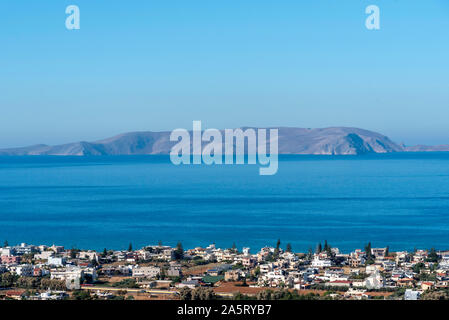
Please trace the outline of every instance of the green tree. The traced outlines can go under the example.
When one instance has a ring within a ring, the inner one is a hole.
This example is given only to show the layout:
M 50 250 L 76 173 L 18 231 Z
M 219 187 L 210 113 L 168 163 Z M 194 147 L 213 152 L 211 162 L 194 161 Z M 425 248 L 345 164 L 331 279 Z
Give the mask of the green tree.
M 187 287 L 182 287 L 179 292 L 181 301 L 182 300 L 192 300 L 192 291 L 191 289 Z
M 420 273 L 422 269 L 425 269 L 425 264 L 421 262 L 417 263 L 413 266 L 412 270 L 413 268 L 413 272 L 417 273 L 418 274 Z
M 365 247 L 365 254 L 367 258 L 368 259 L 372 258 L 371 242 L 369 242 Z
M 290 243 L 287 243 L 286 248 L 286 252 L 292 252 L 292 247 Z
M 312 260 L 313 255 L 313 251 L 311 247 L 309 247 L 307 257 L 308 260 Z
M 322 246 L 320 242 L 317 246 L 316 253 L 321 253 L 322 251 Z
M 92 298 L 89 291 L 85 290 L 75 290 L 72 294 L 72 299 L 77 300 L 92 300 Z
M 434 263 L 438 262 L 438 255 L 435 249 L 436 248 L 431 248 L 426 260 L 428 261 L 426 262 L 434 262 Z
M 326 239 L 324 243 L 324 249 L 323 247 L 324 251 L 328 251 L 329 247 Z
M 276 245 L 276 247 L 274 251 L 274 258 L 277 259 L 279 255 L 279 251 L 281 250 L 279 250 L 281 242 L 280 239 L 278 239 Z
M 70 258 L 75 259 L 77 256 L 77 252 L 78 254 L 79 250 L 73 247 L 70 251 Z
M 8 247 L 9 245 L 8 241 L 6 239 L 4 242 L 4 247 Z
M 272 292 L 271 290 L 266 290 L 262 291 L 261 290 L 258 294 L 257 292 L 257 300 L 271 300 Z
M 199 287 L 192 291 L 191 298 L 193 300 L 211 300 L 215 299 L 215 295 L 213 289 L 209 288 L 201 287 Z
M 183 247 L 181 242 L 178 242 L 176 248 L 174 252 L 175 259 L 178 260 L 182 260 L 184 256 L 184 252 Z
M 108 253 L 107 254 L 107 250 L 105 247 L 102 254 L 103 257 L 106 257 Z
M 132 252 L 133 250 L 132 243 L 129 243 L 128 250 L 128 252 Z

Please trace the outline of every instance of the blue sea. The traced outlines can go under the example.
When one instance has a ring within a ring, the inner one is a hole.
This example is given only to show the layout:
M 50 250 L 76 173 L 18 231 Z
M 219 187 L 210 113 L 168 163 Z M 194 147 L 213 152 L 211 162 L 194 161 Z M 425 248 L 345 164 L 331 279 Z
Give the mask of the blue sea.
M 290 243 L 295 251 L 306 251 L 324 240 L 346 252 L 364 246 L 369 240 L 375 248 L 389 245 L 392 250 L 435 247 L 449 250 L 449 153 L 403 153 L 360 156 L 281 156 L 278 173 L 273 176 L 259 176 L 258 165 L 231 165 L 223 166 L 188 165 L 174 166 L 167 156 L 50 157 L 0 157 L 0 240 L 15 244 L 23 242 L 34 244 L 61 245 L 68 247 L 103 249 L 126 249 L 131 242 L 135 248 L 159 242 L 173 246 L 180 240 L 185 249 L 215 243 L 218 247 L 229 248 L 235 242 L 238 247 L 249 246 L 253 252 L 266 245 L 274 246 L 279 237 L 282 247 Z

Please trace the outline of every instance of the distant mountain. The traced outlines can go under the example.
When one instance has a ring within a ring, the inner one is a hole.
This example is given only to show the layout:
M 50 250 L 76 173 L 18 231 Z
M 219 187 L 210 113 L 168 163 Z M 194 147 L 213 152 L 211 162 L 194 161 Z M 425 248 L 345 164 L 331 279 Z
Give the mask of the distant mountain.
M 442 145 L 432 146 L 422 145 L 419 145 L 415 146 L 405 147 L 405 151 L 410 152 L 449 152 L 449 145 Z
M 351 155 L 375 153 L 385 153 L 411 151 L 449 151 L 449 146 L 429 147 L 420 146 L 414 147 L 406 147 L 396 144 L 387 137 L 378 133 L 357 128 L 337 127 L 314 129 L 280 127 L 279 132 L 279 154 L 310 154 L 333 155 Z M 123 134 L 103 140 L 92 142 L 78 142 L 54 146 L 42 145 L 36 145 L 27 147 L 7 149 L 0 149 L 0 155 L 47 155 L 74 156 L 97 155 L 135 155 L 158 154 L 168 154 L 175 143 L 169 140 L 170 132 L 132 132 Z

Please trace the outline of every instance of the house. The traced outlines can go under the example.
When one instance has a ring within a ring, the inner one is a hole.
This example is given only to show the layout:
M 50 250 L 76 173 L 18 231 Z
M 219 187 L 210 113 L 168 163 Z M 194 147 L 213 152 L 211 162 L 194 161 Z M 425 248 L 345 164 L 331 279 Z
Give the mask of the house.
M 178 288 L 182 288 L 186 287 L 192 289 L 193 289 L 199 286 L 199 282 L 198 280 L 189 278 L 189 279 L 186 280 L 182 282 L 177 285 Z
M 81 251 L 79 254 L 79 258 L 81 259 L 94 260 L 98 261 L 98 256 L 96 252 L 94 251 Z
M 66 282 L 66 287 L 71 290 L 76 289 L 80 289 L 80 286 L 81 282 L 84 278 L 84 272 L 81 268 L 77 267 L 71 267 L 73 268 L 68 268 L 64 270 L 52 270 L 50 273 L 51 280 L 52 279 L 62 280 Z
M 232 267 L 231 265 L 227 264 L 223 264 L 211 269 L 207 270 L 207 274 L 211 275 L 212 276 L 216 276 L 220 275 L 226 271 L 231 269 Z
M 47 260 L 47 265 L 54 266 L 61 266 L 65 265 L 65 258 L 61 257 L 55 257 L 50 256 Z
M 18 255 L 30 254 L 36 251 L 36 250 L 35 246 L 29 245 L 26 244 L 26 243 L 22 243 L 18 246 L 13 247 Z
M 387 248 L 372 248 L 371 250 L 371 254 L 374 255 L 375 258 L 380 258 L 385 257 L 385 256 L 387 252 Z
M 413 278 L 402 278 L 397 281 L 398 286 L 403 287 L 408 287 L 413 286 L 414 281 Z
M 161 271 L 161 268 L 159 267 L 152 266 L 142 267 L 136 266 L 136 267 L 132 269 L 132 275 L 133 277 L 137 277 L 154 278 L 160 275 Z
M 174 259 L 175 255 L 175 250 L 172 248 L 167 249 L 163 250 L 162 254 L 160 255 L 160 259 L 167 261 L 170 261 Z
M 20 261 L 20 257 L 18 256 L 12 256 L 2 255 L 1 258 L 1 263 L 4 264 L 10 265 L 11 264 L 18 264 Z
M 361 257 L 349 257 L 348 261 L 349 265 L 353 268 L 357 268 L 365 264 L 366 261 L 364 257 L 360 256 Z
M 7 291 L 3 293 L 8 297 L 13 299 L 20 300 L 24 297 L 25 297 L 25 294 L 26 290 L 7 290 Z
M 8 247 L 3 247 L 5 248 L 1 248 L 1 253 L 0 255 L 3 256 L 11 256 L 16 255 L 16 250 L 14 248 Z
M 419 300 L 421 295 L 421 292 L 419 291 L 415 291 L 410 289 L 406 289 L 405 293 L 404 294 L 404 300 Z
M 248 256 L 242 258 L 242 265 L 245 267 L 250 268 L 255 266 L 257 262 L 255 258 Z
M 432 282 L 428 281 L 430 282 L 422 282 L 421 284 L 421 288 L 423 291 L 430 290 L 434 288 L 435 284 L 436 283 Z
M 343 295 L 347 298 L 351 298 L 357 300 L 367 299 L 368 297 L 368 296 L 365 291 L 366 290 L 354 289 L 351 288 Z
M 52 251 L 42 251 L 44 252 L 34 254 L 34 258 L 37 260 L 47 260 L 51 257 L 54 256 L 54 252 Z
M 34 266 L 25 264 L 23 265 L 17 266 L 15 270 L 16 274 L 23 277 L 32 277 L 34 273 Z
M 316 256 L 312 262 L 312 267 L 324 268 L 325 267 L 331 267 L 332 265 L 332 261 L 328 259 L 320 259 L 317 257 Z
M 58 246 L 54 245 L 49 248 L 49 249 L 55 252 L 56 253 L 60 253 L 64 252 L 64 247 L 62 246 Z
M 379 289 L 384 287 L 385 285 L 385 278 L 380 274 L 378 270 L 375 271 L 375 272 L 371 274 L 368 278 L 365 279 L 365 287 L 368 289 Z
M 226 272 L 225 272 L 224 276 L 224 280 L 227 281 L 239 281 L 240 279 L 240 271 L 238 270 L 231 270 Z
M 167 271 L 167 276 L 174 277 L 182 277 L 182 270 L 180 266 L 171 266 Z

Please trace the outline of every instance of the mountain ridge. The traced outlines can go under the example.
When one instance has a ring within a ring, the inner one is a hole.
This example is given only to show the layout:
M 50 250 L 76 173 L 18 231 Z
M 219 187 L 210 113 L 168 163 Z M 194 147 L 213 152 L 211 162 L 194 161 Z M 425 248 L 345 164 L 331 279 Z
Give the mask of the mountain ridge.
M 306 128 L 288 127 L 270 127 L 262 129 L 278 129 L 279 154 L 310 154 L 333 155 L 353 155 L 375 153 L 414 152 L 449 151 L 449 145 L 433 146 L 419 146 L 409 147 L 397 144 L 384 135 L 365 129 L 350 127 Z M 119 134 L 111 137 L 91 142 L 83 141 L 51 146 L 43 144 L 39 144 L 26 147 L 0 149 L 0 155 L 7 156 L 44 155 L 73 156 L 102 155 L 136 155 L 169 154 L 172 146 L 178 142 L 170 142 L 170 131 L 155 132 L 151 131 L 138 131 Z M 259 129 L 254 127 L 242 127 L 242 129 L 250 128 Z

